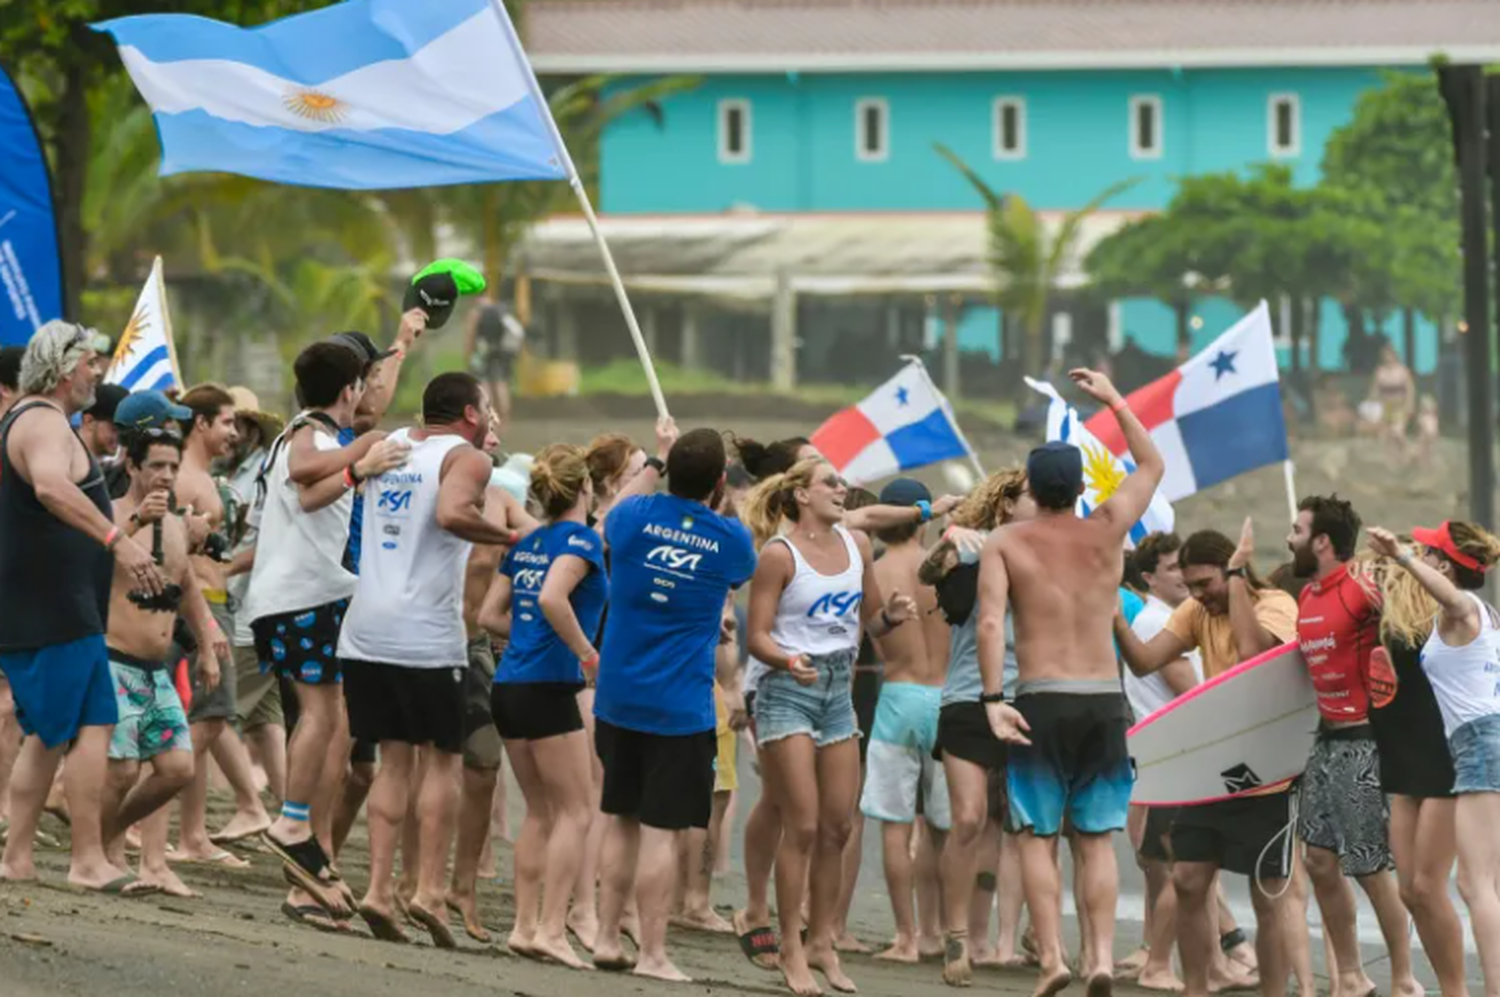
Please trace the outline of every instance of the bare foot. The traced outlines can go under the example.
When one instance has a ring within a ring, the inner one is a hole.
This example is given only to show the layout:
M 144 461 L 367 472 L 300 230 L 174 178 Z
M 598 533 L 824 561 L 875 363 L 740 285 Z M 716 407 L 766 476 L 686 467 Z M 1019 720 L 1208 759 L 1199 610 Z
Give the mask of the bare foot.
M 734 934 L 734 926 L 711 908 L 700 911 L 684 911 L 671 917 L 669 923 L 675 926 L 714 934 Z
M 834 942 L 834 950 L 842 953 L 863 954 L 869 954 L 872 950 L 849 931 L 845 929 Z
M 85 867 L 76 864 L 71 867 L 67 880 L 71 885 L 96 890 L 131 874 L 105 861 L 98 864 Z
M 640 946 L 640 928 L 638 915 L 632 913 L 622 917 L 620 925 L 620 932 L 626 938 L 639 950 Z
M 963 988 L 969 987 L 972 982 L 972 969 L 967 940 L 962 934 L 948 936 L 945 941 L 943 980 L 949 986 Z
M 531 941 L 530 951 L 537 956 L 573 969 L 587 969 L 591 968 L 581 960 L 567 940 L 565 933 L 556 937 L 549 937 L 539 934 Z
M 1137 949 L 1124 959 L 1117 961 L 1114 967 L 1116 979 L 1129 979 L 1139 975 L 1146 965 L 1149 958 L 1149 950 L 1143 946 Z
M 188 899 L 200 898 L 202 894 L 190 888 L 167 866 L 149 869 L 142 866 L 139 878 L 141 882 L 158 887 L 161 893 L 169 896 Z
M 594 951 L 598 932 L 598 922 L 597 915 L 592 913 L 581 913 L 579 908 L 575 907 L 569 911 L 567 919 L 567 929 L 572 932 L 582 948 L 591 953 Z
M 919 960 L 919 953 L 914 939 L 898 937 L 887 949 L 875 955 L 875 959 L 915 965 Z
M 447 908 L 460 916 L 466 933 L 472 939 L 482 944 L 490 944 L 493 938 L 483 924 L 477 909 L 477 899 L 473 893 L 462 893 L 451 890 L 446 902 Z
M 34 863 L 28 862 L 23 864 L 18 863 L 7 865 L 0 864 L 0 880 L 15 882 L 31 882 L 37 879 Z
M 1392 997 L 1422 997 L 1425 989 L 1414 979 L 1409 977 L 1399 983 L 1393 981 L 1391 989 Z
M 987 947 L 976 947 L 971 953 L 971 965 L 976 968 L 997 968 L 1005 965 L 1005 960 L 994 950 Z
M 513 953 L 532 958 L 535 944 L 535 932 L 523 933 L 517 928 L 512 931 L 507 938 L 507 946 Z
M 806 951 L 806 960 L 809 967 L 822 972 L 829 984 L 834 990 L 845 993 L 856 993 L 857 988 L 854 982 L 843 970 L 836 947 L 809 946 Z
M 1053 971 L 1040 973 L 1037 986 L 1033 992 L 1033 997 L 1051 997 L 1069 986 L 1072 981 L 1072 973 L 1065 967 L 1060 967 Z
M 270 827 L 272 822 L 269 816 L 263 810 L 258 814 L 244 814 L 237 811 L 227 824 L 219 831 L 209 834 L 209 842 L 220 845 L 237 842 L 258 836 Z
M 794 953 L 782 952 L 780 960 L 780 967 L 785 980 L 790 990 L 799 997 L 821 997 L 823 991 L 814 978 L 808 965 L 805 955 L 800 950 Z
M 668 982 L 687 983 L 692 981 L 690 977 L 683 973 L 668 959 L 663 958 L 659 960 L 639 960 L 632 971 L 633 975 L 661 980 Z
M 1096 972 L 1088 977 L 1086 988 L 1086 997 L 1112 997 L 1114 978 L 1111 972 Z
M 1177 993 L 1184 991 L 1186 985 L 1168 968 L 1161 971 L 1150 971 L 1143 969 L 1135 981 L 1141 989 L 1160 992 Z
M 1259 989 L 1260 982 L 1257 972 L 1246 970 L 1237 960 L 1227 959 L 1222 965 L 1216 964 L 1211 967 L 1209 979 L 1209 993 L 1255 991 Z
M 944 943 L 941 935 L 928 936 L 919 934 L 917 940 L 917 950 L 920 959 L 924 961 L 935 961 L 943 958 L 944 952 Z

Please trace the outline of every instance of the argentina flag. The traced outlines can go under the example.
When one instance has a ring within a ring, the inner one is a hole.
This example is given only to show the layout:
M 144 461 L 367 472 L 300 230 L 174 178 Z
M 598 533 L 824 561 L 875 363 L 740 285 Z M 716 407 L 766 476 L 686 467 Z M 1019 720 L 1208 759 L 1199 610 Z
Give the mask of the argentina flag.
M 1067 404 L 1050 384 L 1026 378 L 1027 385 L 1050 399 L 1047 421 L 1047 440 L 1070 443 L 1082 450 L 1083 460 L 1084 492 L 1079 499 L 1077 509 L 1079 516 L 1086 517 L 1111 497 L 1127 475 L 1135 471 L 1135 464 L 1127 457 L 1116 457 L 1092 434 L 1072 406 Z M 1131 528 L 1126 545 L 1131 548 L 1151 533 L 1173 531 L 1176 514 L 1159 488 L 1142 518 Z
M 125 17 L 92 26 L 113 36 L 127 71 L 153 110 L 162 146 L 161 175 L 204 170 L 234 173 L 287 184 L 348 189 L 380 189 L 498 181 L 570 179 L 574 170 L 513 27 L 499 0 L 350 0 L 251 29 L 195 16 L 166 14 Z

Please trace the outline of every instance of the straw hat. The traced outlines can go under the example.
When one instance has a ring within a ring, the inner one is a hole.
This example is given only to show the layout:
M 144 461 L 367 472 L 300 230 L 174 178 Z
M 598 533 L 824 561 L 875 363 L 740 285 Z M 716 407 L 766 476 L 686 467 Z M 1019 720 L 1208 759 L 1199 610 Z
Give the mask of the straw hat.
M 279 416 L 262 410 L 257 395 L 247 387 L 239 385 L 229 387 L 227 391 L 234 401 L 236 416 L 252 420 L 256 423 L 261 433 L 263 441 L 268 443 L 278 437 L 284 426 L 284 420 Z

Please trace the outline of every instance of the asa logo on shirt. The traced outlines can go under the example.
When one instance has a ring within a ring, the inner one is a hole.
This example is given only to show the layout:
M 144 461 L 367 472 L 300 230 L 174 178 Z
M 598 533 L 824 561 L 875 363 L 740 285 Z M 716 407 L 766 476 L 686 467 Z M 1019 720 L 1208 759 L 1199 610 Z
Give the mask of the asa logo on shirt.
M 806 614 L 810 619 L 824 614 L 843 618 L 859 607 L 862 601 L 862 590 L 850 590 L 850 591 L 826 594 L 813 603 Z
M 378 500 L 377 507 L 379 511 L 391 514 L 398 514 L 410 511 L 414 492 L 410 489 L 387 489 L 381 491 Z
M 547 570 L 536 568 L 520 569 L 514 573 L 514 584 L 516 588 L 531 590 L 541 588 Z
M 670 545 L 662 544 L 652 549 L 648 554 L 646 560 L 648 565 L 662 566 L 675 570 L 696 572 L 701 562 L 702 554 L 688 551 Z

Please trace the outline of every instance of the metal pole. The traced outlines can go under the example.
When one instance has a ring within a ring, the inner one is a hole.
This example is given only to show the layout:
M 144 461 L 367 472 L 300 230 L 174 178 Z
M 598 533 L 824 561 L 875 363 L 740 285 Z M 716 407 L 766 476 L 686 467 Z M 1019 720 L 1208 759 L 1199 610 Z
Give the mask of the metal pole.
M 1460 186 L 1466 332 L 1463 337 L 1468 399 L 1469 425 L 1470 519 L 1489 530 L 1494 528 L 1494 453 L 1492 343 L 1488 307 L 1488 281 L 1486 215 L 1485 89 L 1482 66 L 1441 66 L 1438 80 L 1452 120 Z

